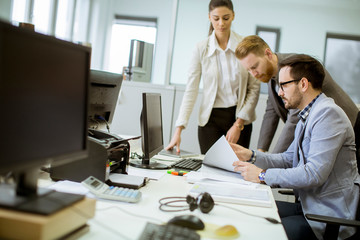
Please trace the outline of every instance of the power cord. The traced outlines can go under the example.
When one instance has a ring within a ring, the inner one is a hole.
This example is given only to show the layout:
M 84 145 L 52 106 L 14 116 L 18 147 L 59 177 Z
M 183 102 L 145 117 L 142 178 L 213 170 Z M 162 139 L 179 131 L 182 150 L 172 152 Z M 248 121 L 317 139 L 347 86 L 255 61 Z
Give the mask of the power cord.
M 106 127 L 109 133 L 110 133 L 110 127 L 108 123 L 105 118 L 99 115 L 95 115 L 96 118 L 102 120 L 104 122 L 105 122 Z
M 96 118 L 90 117 L 89 116 L 88 120 L 93 122 L 96 123 L 96 126 L 92 125 L 94 124 L 90 124 L 92 129 L 98 129 L 100 125 L 100 122 L 95 119 Z
M 111 207 L 106 207 L 101 209 L 97 209 L 97 211 L 104 211 L 115 208 L 116 209 L 117 209 L 131 216 L 132 216 L 144 219 L 144 218 L 149 220 L 151 221 L 160 222 L 158 223 L 163 223 L 163 221 L 155 218 L 149 217 L 142 215 L 135 214 L 125 210 L 117 206 L 109 206 Z
M 131 152 L 130 157 L 132 159 L 140 159 L 140 160 L 144 158 L 144 155 L 139 155 L 139 154 L 135 152 Z
M 274 218 L 268 217 L 263 217 L 258 215 L 252 214 L 248 212 L 243 211 L 239 209 L 235 208 L 229 206 L 216 203 L 215 205 L 218 206 L 224 207 L 232 210 L 237 211 L 250 216 L 266 219 L 268 221 L 274 224 L 281 224 L 281 222 L 280 222 Z

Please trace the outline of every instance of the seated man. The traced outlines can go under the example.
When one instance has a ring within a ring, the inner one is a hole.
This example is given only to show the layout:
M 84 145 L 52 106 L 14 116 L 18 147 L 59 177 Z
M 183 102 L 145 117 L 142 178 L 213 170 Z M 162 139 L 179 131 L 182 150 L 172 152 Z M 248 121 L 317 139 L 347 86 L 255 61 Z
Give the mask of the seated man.
M 264 183 L 268 185 L 296 189 L 299 195 L 300 203 L 277 202 L 280 217 L 289 239 L 321 239 L 325 229 L 325 224 L 306 220 L 304 214 L 308 213 L 326 215 L 348 219 L 354 219 L 359 200 L 359 187 L 360 177 L 358 173 L 355 154 L 354 132 L 350 121 L 343 110 L 321 91 L 325 73 L 321 64 L 315 59 L 307 55 L 295 55 L 283 60 L 279 65 L 279 87 L 278 95 L 282 98 L 287 109 L 297 109 L 301 110 L 299 114 L 300 119 L 296 127 L 294 140 L 284 153 L 272 154 L 247 149 L 235 144 L 231 145 L 239 160 L 234 163 L 235 171 L 239 171 L 245 180 Z M 355 234 L 355 228 L 341 227 L 339 237 L 343 239 Z

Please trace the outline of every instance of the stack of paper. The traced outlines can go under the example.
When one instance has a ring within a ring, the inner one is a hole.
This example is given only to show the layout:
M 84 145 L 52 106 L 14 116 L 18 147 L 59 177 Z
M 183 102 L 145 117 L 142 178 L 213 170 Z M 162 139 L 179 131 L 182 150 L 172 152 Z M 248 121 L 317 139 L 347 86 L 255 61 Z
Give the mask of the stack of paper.
M 251 205 L 265 207 L 271 207 L 272 205 L 270 194 L 268 189 L 261 189 L 256 187 L 252 185 L 243 185 L 231 183 L 221 182 L 214 182 L 205 181 L 201 182 L 195 183 L 193 187 L 190 191 L 190 195 L 197 197 L 200 193 L 207 192 L 211 195 L 215 202 L 223 202 L 230 203 Z

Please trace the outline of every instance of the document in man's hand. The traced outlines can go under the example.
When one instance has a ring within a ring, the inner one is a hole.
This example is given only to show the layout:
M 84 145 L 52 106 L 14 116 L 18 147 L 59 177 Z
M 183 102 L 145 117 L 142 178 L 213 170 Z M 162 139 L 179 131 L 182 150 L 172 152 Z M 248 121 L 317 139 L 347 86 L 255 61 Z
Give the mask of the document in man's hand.
M 253 185 L 244 185 L 225 182 L 203 181 L 201 182 L 195 183 L 189 193 L 193 196 L 198 196 L 200 193 L 207 192 L 211 195 L 215 202 L 221 202 L 250 205 L 265 207 L 272 207 L 271 197 L 270 192 L 269 194 L 270 189 L 257 188 Z
M 238 159 L 235 153 L 232 149 L 230 145 L 227 141 L 223 135 L 222 137 L 218 139 L 206 153 L 205 158 L 204 156 L 203 164 L 223 169 L 230 171 L 234 171 L 234 166 L 232 166 L 233 162 L 237 161 Z

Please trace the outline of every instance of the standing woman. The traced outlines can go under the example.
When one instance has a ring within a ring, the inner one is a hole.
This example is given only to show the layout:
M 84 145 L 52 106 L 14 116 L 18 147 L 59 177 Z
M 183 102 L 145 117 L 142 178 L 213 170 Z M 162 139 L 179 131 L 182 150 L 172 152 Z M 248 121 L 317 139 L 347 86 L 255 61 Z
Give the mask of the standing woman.
M 255 119 L 255 108 L 258 101 L 259 94 L 260 82 L 251 76 L 241 65 L 235 56 L 235 50 L 238 44 L 243 38 L 231 30 L 231 25 L 234 18 L 233 3 L 229 0 L 211 0 L 209 4 L 209 19 L 211 23 L 208 38 L 198 43 L 193 53 L 188 74 L 188 80 L 176 125 L 176 129 L 171 141 L 165 149 L 172 149 L 175 145 L 178 152 L 180 151 L 181 133 L 183 129 L 187 126 L 189 118 L 195 104 L 199 89 L 199 85 L 201 77 L 203 81 L 203 96 L 200 107 L 198 121 L 199 121 L 198 136 L 201 152 L 203 155 L 224 134 L 227 140 L 233 143 L 237 143 L 245 147 L 249 146 L 252 129 L 252 123 Z

